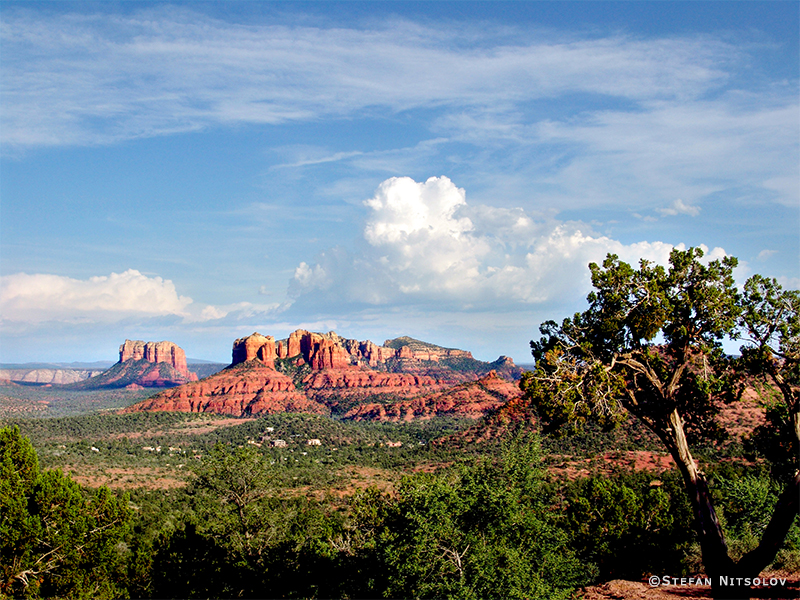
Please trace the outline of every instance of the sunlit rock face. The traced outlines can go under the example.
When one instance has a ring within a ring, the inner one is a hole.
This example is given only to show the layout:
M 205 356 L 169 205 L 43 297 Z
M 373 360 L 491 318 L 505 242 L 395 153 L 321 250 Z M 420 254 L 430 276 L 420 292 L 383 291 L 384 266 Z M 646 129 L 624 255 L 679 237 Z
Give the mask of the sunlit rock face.
M 354 419 L 390 420 L 424 418 L 445 414 L 477 418 L 520 393 L 516 381 L 522 371 L 504 356 L 493 363 L 477 362 L 468 351 L 441 347 L 407 337 L 391 339 L 379 346 L 372 342 L 344 338 L 332 331 L 325 334 L 298 329 L 282 341 L 256 332 L 233 342 L 231 366 L 200 381 L 163 392 L 133 406 L 129 410 L 145 410 L 211 412 L 241 416 L 280 412 L 328 413 Z
M 119 348 L 120 364 L 130 360 L 143 360 L 152 363 L 166 363 L 189 379 L 190 373 L 188 369 L 184 350 L 172 342 L 167 341 L 153 342 L 146 342 L 138 340 L 126 340 Z
M 274 336 L 264 336 L 258 333 L 254 333 L 249 336 L 242 338 L 236 340 L 233 345 L 232 356 L 232 365 L 243 363 L 252 360 L 257 359 L 267 366 L 273 367 L 276 356 L 276 350 Z
M 128 408 L 126 412 L 151 411 L 205 412 L 237 416 L 244 416 L 285 412 L 326 413 L 328 409 L 322 404 L 311 400 L 296 388 L 292 379 L 255 358 L 229 367 L 202 380 L 166 390 Z

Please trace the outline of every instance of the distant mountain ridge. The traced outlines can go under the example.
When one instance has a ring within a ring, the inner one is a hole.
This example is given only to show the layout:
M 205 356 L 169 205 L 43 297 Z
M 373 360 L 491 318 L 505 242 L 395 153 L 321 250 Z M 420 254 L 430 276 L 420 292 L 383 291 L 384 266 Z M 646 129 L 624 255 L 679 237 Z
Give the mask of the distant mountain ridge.
M 39 385 L 66 385 L 76 383 L 98 375 L 104 372 L 104 369 L 60 368 L 29 366 L 20 368 L 0 369 L 0 381 L 8 381 L 16 383 Z
M 111 361 L 100 361 L 86 362 L 74 361 L 72 362 L 37 362 L 15 363 L 0 363 L 0 370 L 27 370 L 40 369 L 63 370 L 104 370 L 115 364 Z
M 71 385 L 101 375 L 117 364 L 109 361 L 97 361 L 93 362 L 47 363 L 12 363 L 0 364 L 0 383 L 4 381 L 29 385 L 52 386 Z M 198 378 L 203 378 L 224 369 L 229 364 L 196 359 L 188 358 L 186 360 L 189 371 L 194 372 Z M 136 383 L 137 375 L 123 376 L 120 380 L 128 380 L 123 386 Z M 98 385 L 102 389 L 104 379 L 94 380 L 93 385 Z M 113 382 L 114 378 L 109 378 L 108 382 Z M 115 384 L 110 387 L 121 387 Z

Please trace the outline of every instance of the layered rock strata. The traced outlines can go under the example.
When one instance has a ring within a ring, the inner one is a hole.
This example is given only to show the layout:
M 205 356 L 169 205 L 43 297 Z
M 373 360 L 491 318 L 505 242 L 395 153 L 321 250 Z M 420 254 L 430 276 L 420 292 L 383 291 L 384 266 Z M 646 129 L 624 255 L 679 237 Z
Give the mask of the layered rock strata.
M 344 418 L 359 421 L 366 420 L 389 421 L 408 421 L 416 419 L 426 419 L 443 415 L 463 417 L 477 419 L 513 400 L 521 397 L 521 391 L 517 385 L 499 377 L 493 371 L 484 377 L 475 381 L 446 388 L 444 390 L 390 403 L 365 403 L 345 413 Z
M 166 341 L 156 342 L 146 342 L 138 340 L 126 340 L 119 348 L 120 361 L 98 375 L 73 384 L 69 387 L 73 389 L 139 388 L 152 387 L 172 387 L 198 380 L 197 375 L 188 369 L 184 350 L 174 343 Z
M 5 380 L 24 383 L 47 385 L 63 385 L 76 383 L 103 373 L 104 369 L 50 369 L 43 368 L 39 369 L 4 369 L 0 370 L 0 380 Z
M 327 413 L 325 406 L 308 398 L 296 389 L 291 378 L 254 359 L 223 370 L 202 380 L 164 391 L 128 408 L 128 412 L 151 411 L 206 412 L 239 416 L 292 412 Z
M 185 353 L 182 348 L 172 342 L 167 341 L 153 342 L 146 342 L 139 340 L 126 340 L 119 348 L 119 364 L 131 360 L 142 360 L 152 363 L 164 363 L 168 364 L 179 373 L 185 376 L 189 380 L 193 379 L 187 365 Z
M 267 366 L 274 367 L 274 362 L 276 355 L 275 341 L 273 336 L 264 336 L 258 333 L 254 333 L 249 336 L 242 338 L 236 340 L 233 345 L 232 356 L 232 365 L 234 365 L 257 359 Z
M 192 383 L 159 394 L 130 408 L 134 410 L 209 412 L 236 415 L 251 415 L 285 411 L 330 412 L 356 419 L 389 419 L 427 418 L 440 413 L 476 417 L 519 392 L 517 385 L 499 377 L 494 371 L 479 382 L 474 381 L 488 372 L 490 363 L 476 362 L 468 351 L 443 348 L 408 338 L 396 338 L 379 347 L 370 341 L 360 341 L 342 338 L 334 332 L 323 334 L 297 329 L 282 341 L 257 333 L 236 340 L 232 347 L 232 366 L 197 383 Z M 503 370 L 516 369 L 511 360 L 502 358 L 496 362 Z M 455 386 L 470 381 L 476 385 L 450 390 Z M 461 361 L 458 369 L 451 366 L 453 361 Z

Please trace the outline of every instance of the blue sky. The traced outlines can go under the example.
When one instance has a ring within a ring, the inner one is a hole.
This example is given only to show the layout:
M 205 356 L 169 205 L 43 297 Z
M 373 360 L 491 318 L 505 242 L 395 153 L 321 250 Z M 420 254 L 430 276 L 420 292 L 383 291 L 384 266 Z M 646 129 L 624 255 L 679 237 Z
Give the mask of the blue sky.
M 643 257 L 664 263 L 672 246 L 706 246 L 709 255 L 739 257 L 738 280 L 756 272 L 778 278 L 786 287 L 800 288 L 799 2 L 307 2 L 118 3 L 3 2 L 0 44 L 0 362 L 112 360 L 123 339 L 174 340 L 194 358 L 228 361 L 232 340 L 255 331 L 280 338 L 299 327 L 376 341 L 405 335 L 471 351 L 489 361 L 501 354 L 529 363 L 528 343 L 544 319 L 558 319 L 582 308 L 589 288 L 587 264 L 613 252 L 632 263 Z

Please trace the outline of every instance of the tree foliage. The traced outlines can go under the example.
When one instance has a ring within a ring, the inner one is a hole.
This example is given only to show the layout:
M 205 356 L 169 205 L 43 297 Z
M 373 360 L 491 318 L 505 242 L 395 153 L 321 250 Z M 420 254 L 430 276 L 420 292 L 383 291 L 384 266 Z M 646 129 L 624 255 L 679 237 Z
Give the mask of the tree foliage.
M 482 461 L 447 474 L 421 474 L 403 479 L 395 499 L 368 491 L 354 502 L 354 526 L 357 531 L 368 533 L 364 548 L 372 553 L 373 564 L 378 565 L 375 591 L 386 597 L 425 598 L 508 598 L 569 597 L 575 587 L 587 581 L 589 573 L 568 545 L 568 539 L 548 510 L 537 445 L 516 444 L 507 450 L 499 464 Z
M 571 545 L 575 548 L 582 560 L 597 565 L 599 580 L 620 579 L 639 579 L 645 575 L 655 573 L 681 574 L 691 541 L 690 528 L 686 525 L 691 519 L 691 511 L 679 481 L 672 477 L 663 475 L 657 480 L 648 472 L 636 472 L 611 476 L 597 476 L 575 481 L 569 486 L 565 524 L 565 530 L 571 535 Z
M 541 325 L 542 339 L 530 342 L 537 367 L 523 378 L 522 387 L 539 412 L 545 426 L 551 430 L 579 428 L 590 419 L 612 428 L 632 414 L 657 435 L 678 465 L 691 504 L 705 568 L 711 576 L 736 572 L 754 576 L 770 563 L 797 513 L 799 476 L 797 446 L 800 433 L 798 414 L 798 307 L 798 292 L 782 290 L 776 281 L 757 276 L 746 282 L 743 295 L 737 291 L 732 273 L 738 262 L 731 256 L 705 263 L 701 249 L 672 250 L 669 269 L 642 259 L 637 270 L 610 254 L 601 266 L 590 264 L 594 291 L 588 296 L 589 308 L 558 324 L 552 321 Z M 792 475 L 758 547 L 736 563 L 730 558 L 705 475 L 693 457 L 689 446 L 697 442 L 718 439 L 723 433 L 716 419 L 721 404 L 737 399 L 737 373 L 744 369 L 768 376 L 781 390 L 789 422 L 793 424 L 790 453 Z M 722 340 L 746 336 L 741 360 L 733 360 L 722 352 Z
M 113 598 L 120 592 L 116 584 L 124 558 L 121 544 L 128 529 L 131 516 L 125 500 L 116 498 L 105 488 L 101 488 L 88 498 L 74 481 L 57 470 L 40 471 L 36 454 L 28 440 L 21 435 L 18 428 L 0 429 L 0 552 L 0 597 L 16 597 Z

